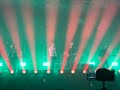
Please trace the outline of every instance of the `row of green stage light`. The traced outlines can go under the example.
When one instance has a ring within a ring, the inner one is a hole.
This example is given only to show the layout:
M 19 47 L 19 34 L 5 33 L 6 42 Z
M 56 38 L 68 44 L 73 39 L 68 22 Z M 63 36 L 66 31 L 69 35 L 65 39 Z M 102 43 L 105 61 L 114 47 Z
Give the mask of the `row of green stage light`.
M 21 67 L 25 67 L 26 66 L 26 62 L 21 62 L 20 65 Z M 118 66 L 118 62 L 112 62 L 112 66 L 117 67 Z M 43 62 L 43 66 L 47 66 L 45 67 L 49 66 L 49 63 L 48 62 Z M 89 65 L 95 65 L 95 62 L 89 62 Z M 26 71 L 27 70 L 22 70 L 22 74 L 23 72 L 25 75 Z M 11 70 L 10 73 L 13 74 L 14 72 L 14 70 Z M 0 63 L 0 67 L 4 66 L 3 65 L 3 63 Z M 36 71 L 35 69 L 34 73 L 38 73 L 37 69 Z M 60 71 L 60 73 L 64 73 L 64 71 Z M 71 73 L 75 73 L 75 71 L 71 71 Z M 120 70 L 117 71 L 120 73 Z M 50 73 L 48 70 L 47 73 Z M 83 71 L 83 73 L 87 73 L 85 72 Z

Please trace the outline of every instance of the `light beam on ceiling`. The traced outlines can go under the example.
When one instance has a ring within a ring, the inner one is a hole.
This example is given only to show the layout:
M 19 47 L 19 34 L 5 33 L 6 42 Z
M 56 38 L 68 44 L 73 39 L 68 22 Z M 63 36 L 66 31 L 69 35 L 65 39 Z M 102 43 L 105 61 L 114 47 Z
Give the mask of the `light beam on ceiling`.
M 107 31 L 112 22 L 113 19 L 117 12 L 117 8 L 115 4 L 109 4 L 105 9 L 103 13 L 101 21 L 98 27 L 98 28 L 95 38 L 94 42 L 92 46 L 92 49 L 91 50 L 88 58 L 87 63 L 84 68 L 84 70 L 87 70 L 89 66 L 88 63 L 90 62 L 96 51 L 98 46 L 99 46 L 100 43 Z
M 46 6 L 47 20 L 47 37 L 48 49 L 47 47 L 48 51 L 48 55 L 47 53 L 48 56 L 47 56 L 49 64 L 48 69 L 49 72 L 50 70 L 50 66 L 51 68 L 50 64 L 51 66 L 51 57 L 53 57 L 49 55 L 49 47 L 51 47 L 51 45 L 54 41 L 55 34 L 56 28 L 56 24 L 58 13 L 59 0 L 53 1 L 55 0 L 48 0 L 47 4 L 49 5 L 47 6 Z M 56 5 L 53 5 L 54 4 Z
M 105 54 L 102 59 L 100 64 L 97 68 L 97 69 L 101 68 L 104 63 L 110 54 L 111 51 L 112 53 L 112 51 L 119 42 L 120 40 L 119 41 L 120 32 L 118 32 L 112 43 L 108 48 Z
M 78 4 L 76 1 L 73 1 L 73 3 L 69 18 L 68 29 L 66 38 L 65 51 L 63 52 L 65 52 L 63 57 L 61 71 L 64 71 L 64 68 L 69 55 L 69 52 L 73 45 L 73 43 L 72 42 L 74 37 L 77 30 L 77 29 L 79 22 L 81 13 L 81 9 L 82 11 L 80 4 L 79 7 L 76 7 L 76 4 Z M 79 4 L 83 3 L 83 2 L 80 3 L 79 1 Z
M 76 70 L 76 68 L 77 66 L 83 51 L 89 38 L 90 38 L 92 32 L 93 32 L 95 24 L 96 24 L 99 14 L 100 10 L 100 7 L 96 7 L 96 8 L 93 6 L 92 5 L 88 13 L 85 25 L 84 24 L 82 35 L 81 41 L 79 45 L 78 51 L 75 59 L 74 64 L 72 68 L 72 70 Z
M 115 58 L 113 62 L 117 62 L 120 57 L 120 51 L 119 51 Z M 108 69 L 111 70 L 113 66 L 112 64 L 111 64 Z
M 1 38 L 0 36 L 0 54 L 4 59 L 8 67 L 8 68 L 10 71 L 13 70 L 9 59 L 6 51 Z
M 18 31 L 17 25 L 15 17 L 15 13 L 13 12 L 15 12 L 11 4 L 8 4 L 8 6 L 3 8 L 6 10 L 4 10 L 5 12 L 5 18 L 9 29 L 10 35 L 11 33 L 12 39 L 13 41 L 17 52 L 18 58 L 23 58 L 22 57 L 22 54 L 20 45 L 20 41 Z M 21 62 L 22 62 L 21 59 L 19 59 L 20 61 Z M 21 68 L 24 69 L 24 67 Z M 11 48 L 13 48 L 12 46 Z
M 25 28 L 27 36 L 29 44 L 30 50 L 31 51 L 33 64 L 34 70 L 37 70 L 36 59 L 35 46 L 35 41 L 34 34 L 34 30 L 32 18 L 33 18 L 32 8 L 29 4 L 31 3 L 27 2 L 28 3 L 24 4 L 22 8 L 23 16 L 25 22 L 26 30 Z

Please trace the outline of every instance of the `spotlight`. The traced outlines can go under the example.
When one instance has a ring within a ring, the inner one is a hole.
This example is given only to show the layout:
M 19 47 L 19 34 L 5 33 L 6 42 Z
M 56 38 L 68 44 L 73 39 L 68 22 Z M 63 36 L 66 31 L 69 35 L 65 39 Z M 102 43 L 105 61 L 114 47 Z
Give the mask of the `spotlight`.
M 117 71 L 120 73 L 120 70 Z
M 12 70 L 9 72 L 12 74 L 15 72 Z
M 61 70 L 60 72 L 61 74 L 65 72 Z
M 74 69 L 73 71 L 72 69 L 71 73 L 75 73 Z
M 118 66 L 118 63 L 116 62 L 112 62 L 112 66 Z
M 49 63 L 47 62 L 43 62 L 43 66 L 49 66 Z
M 24 74 L 27 72 L 24 70 L 21 72 Z
M 0 66 L 3 66 L 2 62 L 1 64 L 0 62 Z
M 86 73 L 86 70 L 83 70 L 83 73 Z
M 50 70 L 48 70 L 47 73 L 50 73 Z
M 20 65 L 21 66 L 26 66 L 26 63 L 25 62 L 21 62 Z
M 39 72 L 37 71 L 36 69 L 34 72 L 35 74 Z
M 95 65 L 95 62 L 89 62 L 90 65 Z

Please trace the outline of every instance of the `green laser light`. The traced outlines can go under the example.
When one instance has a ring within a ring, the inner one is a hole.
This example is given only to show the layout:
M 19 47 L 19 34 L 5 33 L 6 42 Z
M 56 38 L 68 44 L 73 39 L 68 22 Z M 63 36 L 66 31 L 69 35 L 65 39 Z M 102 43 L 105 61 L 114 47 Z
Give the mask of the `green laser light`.
M 118 63 L 116 62 L 112 62 L 112 66 L 118 66 Z
M 43 62 L 43 66 L 49 66 L 49 63 L 47 62 Z
M 25 62 L 21 62 L 20 65 L 21 66 L 26 66 L 26 63 Z
M 95 65 L 95 62 L 89 62 L 90 65 Z
M 0 62 L 0 66 L 3 66 L 2 62 L 1 64 Z

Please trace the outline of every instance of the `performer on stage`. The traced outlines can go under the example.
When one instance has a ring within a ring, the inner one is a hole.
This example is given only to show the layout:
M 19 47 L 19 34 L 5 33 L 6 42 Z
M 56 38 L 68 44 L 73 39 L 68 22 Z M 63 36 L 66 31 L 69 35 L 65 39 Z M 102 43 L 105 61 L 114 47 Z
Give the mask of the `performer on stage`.
M 52 70 L 54 70 L 56 61 L 56 57 L 57 57 L 56 51 L 54 43 L 53 42 L 49 48 L 49 58 L 51 62 L 50 65 Z

